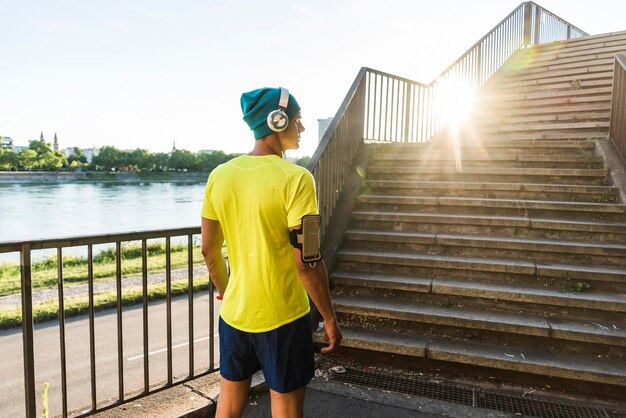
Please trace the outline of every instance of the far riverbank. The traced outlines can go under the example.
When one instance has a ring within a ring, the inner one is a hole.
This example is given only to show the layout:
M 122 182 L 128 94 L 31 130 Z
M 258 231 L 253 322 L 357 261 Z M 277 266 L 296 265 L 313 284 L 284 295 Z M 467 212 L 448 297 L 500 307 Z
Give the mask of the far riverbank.
M 0 172 L 0 184 L 33 183 L 61 183 L 84 182 L 113 183 L 134 183 L 157 182 L 188 183 L 193 183 L 206 182 L 209 173 L 197 172 L 95 172 L 87 171 L 85 172 Z

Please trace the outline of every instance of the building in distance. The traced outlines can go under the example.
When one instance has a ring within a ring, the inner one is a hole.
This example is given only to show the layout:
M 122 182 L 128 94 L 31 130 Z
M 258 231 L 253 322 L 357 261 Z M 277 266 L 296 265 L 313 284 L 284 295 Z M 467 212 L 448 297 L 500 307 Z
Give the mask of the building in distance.
M 318 123 L 318 143 L 321 141 L 324 135 L 333 119 L 333 117 L 329 117 L 325 118 L 317 119 Z
M 0 148 L 2 149 L 9 150 L 13 150 L 13 141 L 11 137 L 0 137 Z
M 98 155 L 99 151 L 96 147 L 91 147 L 93 148 L 85 148 L 81 149 L 81 150 L 84 155 L 86 159 L 87 163 L 91 163 L 94 157 Z M 75 148 L 79 148 L 77 147 L 71 147 L 63 150 L 62 151 L 66 158 L 68 158 L 73 155 L 75 154 Z

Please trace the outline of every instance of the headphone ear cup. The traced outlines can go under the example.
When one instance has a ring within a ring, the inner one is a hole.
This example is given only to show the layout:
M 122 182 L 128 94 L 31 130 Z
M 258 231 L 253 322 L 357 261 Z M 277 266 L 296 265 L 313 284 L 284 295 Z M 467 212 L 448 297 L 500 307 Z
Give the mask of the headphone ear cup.
M 289 123 L 289 118 L 287 114 L 281 109 L 277 109 L 269 113 L 267 117 L 267 123 L 270 129 L 275 132 L 283 132 L 287 127 Z

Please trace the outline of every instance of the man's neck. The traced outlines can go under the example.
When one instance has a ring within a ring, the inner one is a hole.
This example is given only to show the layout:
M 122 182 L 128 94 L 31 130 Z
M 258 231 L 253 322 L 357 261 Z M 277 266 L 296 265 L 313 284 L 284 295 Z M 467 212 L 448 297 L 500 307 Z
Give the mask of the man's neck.
M 282 158 L 283 156 L 283 152 L 282 148 L 278 139 L 274 134 L 269 136 L 255 140 L 255 145 L 252 151 L 248 155 L 258 156 L 269 155 L 276 155 Z

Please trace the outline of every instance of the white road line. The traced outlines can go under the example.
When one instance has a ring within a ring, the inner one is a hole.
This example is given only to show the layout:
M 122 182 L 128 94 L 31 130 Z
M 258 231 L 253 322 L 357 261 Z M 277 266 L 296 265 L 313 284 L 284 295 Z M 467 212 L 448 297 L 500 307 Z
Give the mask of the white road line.
M 167 348 L 163 348 L 161 349 L 155 350 L 148 353 L 149 356 L 151 356 L 162 353 L 167 351 Z M 132 361 L 140 359 L 141 359 L 145 356 L 142 354 L 130 357 L 127 358 L 127 361 Z M 172 349 L 175 349 L 183 347 L 189 345 L 189 342 L 179 344 L 175 345 L 172 346 Z M 209 339 L 209 335 L 205 337 L 199 338 L 194 340 L 194 344 L 200 342 L 205 341 Z M 217 333 L 215 336 L 217 337 Z

